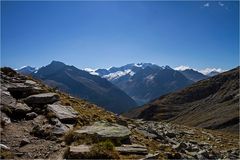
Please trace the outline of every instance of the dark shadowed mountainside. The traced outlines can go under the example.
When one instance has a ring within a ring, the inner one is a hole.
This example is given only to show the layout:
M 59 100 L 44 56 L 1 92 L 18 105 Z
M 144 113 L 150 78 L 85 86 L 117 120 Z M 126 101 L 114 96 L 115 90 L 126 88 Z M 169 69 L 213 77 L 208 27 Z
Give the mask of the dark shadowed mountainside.
M 53 61 L 52 63 L 44 67 L 41 68 L 32 76 L 42 80 L 47 84 L 53 87 L 57 87 L 59 90 L 64 91 L 72 95 L 77 97 L 86 99 L 90 101 L 107 109 L 116 113 L 120 113 L 128 110 L 132 107 L 135 107 L 136 105 L 135 101 L 130 98 L 129 96 L 109 82 L 105 79 L 98 76 L 92 75 L 85 71 L 77 69 L 76 67 L 67 65 L 61 62 Z
M 153 101 L 148 104 L 141 107 L 133 110 L 124 115 L 133 118 L 142 118 L 146 120 L 165 120 L 186 125 L 194 126 L 211 129 L 218 129 L 238 133 L 239 129 L 239 67 L 236 68 L 205 80 L 200 81 L 180 91 L 165 95 Z

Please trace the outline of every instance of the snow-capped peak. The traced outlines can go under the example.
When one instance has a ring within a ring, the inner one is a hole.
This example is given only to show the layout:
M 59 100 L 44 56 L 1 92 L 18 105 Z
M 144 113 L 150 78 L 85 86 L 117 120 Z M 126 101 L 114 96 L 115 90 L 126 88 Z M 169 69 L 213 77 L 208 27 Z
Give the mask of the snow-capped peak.
M 127 69 L 123 71 L 119 71 L 112 73 L 109 74 L 104 76 L 103 77 L 109 80 L 113 80 L 121 77 L 128 74 L 131 76 L 133 76 L 135 74 L 132 70 L 128 69 Z
M 16 71 L 23 74 L 27 74 L 27 75 L 35 72 L 39 70 L 38 69 L 37 67 L 26 66 L 22 66 L 24 67 L 20 67 L 19 69 L 15 69 Z
M 175 67 L 174 69 L 179 71 L 183 71 L 188 69 L 192 69 L 188 66 L 180 65 L 182 66 Z
M 98 75 L 100 74 L 95 71 L 98 69 L 86 68 L 83 70 L 86 71 L 93 75 Z
M 137 67 L 143 67 L 143 63 L 136 63 L 138 64 L 134 63 L 134 66 Z
M 225 71 L 220 68 L 206 68 L 198 71 L 202 73 L 202 74 L 207 75 L 212 72 L 216 72 L 220 73 Z

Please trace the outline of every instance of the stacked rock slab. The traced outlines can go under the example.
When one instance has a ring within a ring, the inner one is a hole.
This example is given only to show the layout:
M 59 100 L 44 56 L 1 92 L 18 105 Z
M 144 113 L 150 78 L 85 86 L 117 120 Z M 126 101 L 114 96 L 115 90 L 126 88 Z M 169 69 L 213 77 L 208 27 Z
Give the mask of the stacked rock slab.
M 141 145 L 135 144 L 131 144 L 133 145 L 123 145 L 119 147 L 114 148 L 120 153 L 123 154 L 129 154 L 127 155 L 131 154 L 146 155 L 148 154 L 148 151 L 146 147 Z

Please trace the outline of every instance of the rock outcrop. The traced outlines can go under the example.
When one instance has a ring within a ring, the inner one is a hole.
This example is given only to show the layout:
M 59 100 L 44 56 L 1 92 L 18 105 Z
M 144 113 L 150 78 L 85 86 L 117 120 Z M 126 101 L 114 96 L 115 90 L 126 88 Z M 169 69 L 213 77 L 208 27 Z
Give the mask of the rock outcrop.
M 51 104 L 50 106 L 49 104 L 47 108 L 50 113 L 54 114 L 54 116 L 56 116 L 61 122 L 70 123 L 75 123 L 76 121 L 77 115 L 78 113 L 70 106 L 65 106 L 57 104 Z
M 84 127 L 78 130 L 74 131 L 74 133 L 80 137 L 83 136 L 88 136 L 94 139 L 104 140 L 105 139 L 110 139 L 114 141 L 121 141 L 128 140 L 129 136 L 130 136 L 131 132 L 127 127 L 113 123 L 112 123 L 100 121 L 99 122 L 95 122 L 93 125 Z
M 33 106 L 36 104 L 39 105 L 39 104 L 43 105 L 47 104 L 51 104 L 59 100 L 59 96 L 55 93 L 40 93 L 42 94 L 38 94 L 32 95 L 28 97 L 23 100 L 24 102 L 30 105 L 34 105 Z

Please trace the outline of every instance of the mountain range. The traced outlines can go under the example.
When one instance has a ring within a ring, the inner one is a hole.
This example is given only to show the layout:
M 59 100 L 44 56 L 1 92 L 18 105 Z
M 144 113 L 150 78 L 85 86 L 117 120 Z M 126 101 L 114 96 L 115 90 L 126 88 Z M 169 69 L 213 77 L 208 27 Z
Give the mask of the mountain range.
M 191 126 L 206 128 L 211 129 L 218 129 L 225 130 L 233 132 L 238 133 L 239 129 L 239 67 L 231 70 L 193 84 L 179 91 L 164 95 L 143 106 L 133 110 L 123 115 L 128 117 L 135 118 L 139 118 L 147 120 L 155 120 L 159 121 L 164 120 Z
M 46 84 L 57 88 L 62 91 L 64 91 L 74 96 L 86 99 L 111 111 L 118 113 L 126 112 L 130 109 L 134 108 L 138 105 L 142 105 L 147 103 L 152 100 L 157 98 L 162 95 L 181 89 L 188 86 L 197 81 L 210 77 L 192 69 L 177 70 L 167 66 L 160 66 L 150 63 L 139 63 L 135 64 L 133 63 L 118 67 L 112 67 L 108 69 L 98 69 L 96 70 L 88 68 L 84 70 L 79 69 L 73 66 L 65 65 L 64 63 L 56 61 L 52 61 L 52 63 L 38 69 L 29 66 L 20 68 L 18 72 L 28 75 L 30 74 L 34 77 L 43 80 Z
M 137 64 L 128 64 L 121 67 L 113 67 L 109 69 L 99 69 L 94 72 L 100 76 L 107 79 L 115 85 L 125 92 L 132 98 L 140 105 L 144 104 L 155 98 L 167 93 L 183 88 L 193 83 L 193 81 L 184 76 L 184 75 L 168 66 L 159 66 L 154 64 L 148 63 L 139 63 Z
M 135 101 L 131 99 L 128 95 L 121 90 L 105 79 L 95 75 L 90 74 L 87 72 L 79 69 L 73 66 L 70 66 L 58 61 L 52 61 L 49 65 L 42 67 L 32 74 L 33 77 L 40 79 L 46 84 L 53 87 L 57 87 L 60 90 L 69 93 L 73 96 L 88 100 L 105 108 L 116 113 L 120 113 L 126 111 L 132 107 L 135 107 L 136 105 Z

